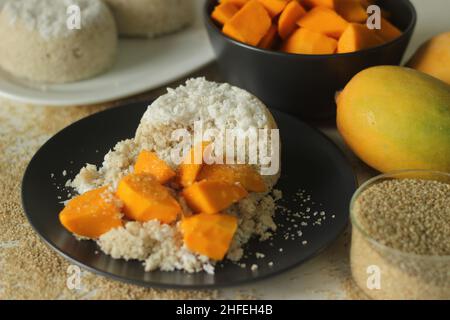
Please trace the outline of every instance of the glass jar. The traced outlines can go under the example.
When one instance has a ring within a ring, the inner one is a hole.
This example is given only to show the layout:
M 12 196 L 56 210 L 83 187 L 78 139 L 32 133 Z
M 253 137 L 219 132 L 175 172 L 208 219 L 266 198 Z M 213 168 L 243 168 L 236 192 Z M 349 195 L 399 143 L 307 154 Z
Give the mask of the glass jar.
M 380 175 L 366 182 L 355 193 L 350 204 L 350 212 L 352 227 L 352 237 L 350 255 L 351 269 L 353 278 L 356 283 L 370 298 L 377 299 L 450 299 L 450 255 L 442 256 L 420 255 L 404 252 L 384 245 L 372 238 L 358 221 L 358 213 L 355 207 L 356 201 L 362 192 L 374 185 L 387 180 L 408 178 L 434 180 L 450 184 L 450 174 L 430 171 L 409 170 Z

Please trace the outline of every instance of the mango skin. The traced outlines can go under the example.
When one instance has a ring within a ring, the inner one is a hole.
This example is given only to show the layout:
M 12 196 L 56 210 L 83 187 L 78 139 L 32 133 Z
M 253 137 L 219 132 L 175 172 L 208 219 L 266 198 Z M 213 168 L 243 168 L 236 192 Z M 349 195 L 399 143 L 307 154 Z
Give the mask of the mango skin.
M 425 169 L 446 172 L 450 172 L 450 86 L 439 80 L 423 73 L 407 68 L 392 66 L 380 66 L 367 69 L 356 75 L 347 85 L 337 98 L 337 125 L 339 131 L 348 145 L 356 154 L 360 158 L 370 166 L 382 172 L 410 169 Z
M 450 85 L 450 32 L 446 32 L 438 35 L 432 38 L 420 47 L 407 64 L 407 67 L 409 67 L 428 74 L 437 78 L 445 82 Z

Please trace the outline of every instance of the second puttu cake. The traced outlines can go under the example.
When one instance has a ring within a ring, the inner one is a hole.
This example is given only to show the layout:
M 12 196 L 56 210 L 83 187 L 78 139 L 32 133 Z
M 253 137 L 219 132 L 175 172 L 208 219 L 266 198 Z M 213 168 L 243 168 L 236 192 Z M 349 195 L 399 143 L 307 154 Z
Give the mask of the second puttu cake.
M 105 71 L 112 65 L 115 59 L 117 48 L 117 28 L 113 17 L 107 6 L 100 0 L 11 0 L 5 3 L 0 15 L 0 67 L 4 70 L 16 77 L 39 83 L 63 83 L 76 81 L 92 77 Z M 67 23 L 71 17 L 69 9 L 71 5 L 75 8 L 79 8 L 80 28 L 73 28 Z
M 147 37 L 154 37 L 176 31 L 190 24 L 193 20 L 194 6 L 194 0 L 104 0 L 111 8 L 115 16 L 117 22 L 120 35 L 124 36 Z

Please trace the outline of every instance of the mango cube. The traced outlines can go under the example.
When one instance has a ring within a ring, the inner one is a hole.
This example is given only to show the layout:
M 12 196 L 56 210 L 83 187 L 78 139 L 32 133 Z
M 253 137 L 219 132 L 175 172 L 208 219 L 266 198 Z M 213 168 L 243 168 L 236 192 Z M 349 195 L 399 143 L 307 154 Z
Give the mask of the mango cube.
M 195 212 L 212 214 L 217 213 L 227 208 L 234 203 L 240 200 L 248 195 L 247 191 L 239 184 L 221 181 L 207 180 L 203 180 L 193 184 L 189 187 L 183 190 L 182 194 L 190 208 Z
M 248 192 L 263 192 L 268 191 L 264 181 L 259 173 L 250 166 L 245 164 L 228 165 L 226 164 L 213 164 L 211 165 L 204 165 L 198 176 L 198 180 L 210 180 L 227 182 L 233 184 L 240 183 Z
M 257 0 L 250 0 L 229 20 L 224 25 L 222 30 L 224 34 L 238 41 L 251 45 L 256 46 L 269 30 L 272 24 L 271 18 L 265 7 Z
M 297 23 L 299 26 L 310 30 L 316 32 L 318 32 L 330 37 L 337 39 L 339 38 L 348 26 L 348 22 L 339 15 L 333 10 L 325 7 L 315 7 L 300 18 Z
M 211 143 L 205 141 L 193 147 L 190 151 L 185 157 L 182 163 L 178 169 L 178 181 L 182 187 L 188 187 L 196 181 L 198 173 L 199 173 L 203 165 L 203 158 L 205 150 Z
M 232 18 L 239 10 L 239 9 L 235 4 L 228 2 L 224 2 L 226 3 L 222 3 L 217 6 L 216 6 L 211 15 L 213 19 L 223 25 L 224 24 Z
M 204 255 L 214 260 L 222 260 L 229 249 L 230 244 L 237 229 L 238 223 L 237 218 L 233 216 L 224 214 L 216 214 L 214 215 L 202 213 L 182 219 L 181 228 L 183 235 L 185 245 L 193 252 Z
M 138 174 L 143 173 L 150 174 L 154 176 L 159 183 L 164 184 L 166 183 L 176 175 L 175 171 L 164 161 L 159 158 L 156 153 L 143 150 L 139 155 L 136 162 L 134 168 L 134 173 Z
M 299 28 L 283 43 L 282 50 L 286 52 L 297 54 L 331 54 L 335 53 L 337 46 L 338 42 L 334 39 L 317 32 L 311 31 L 307 29 L 303 28 Z
M 368 29 L 366 25 L 351 23 L 342 35 L 338 42 L 338 53 L 346 53 L 353 52 L 381 45 L 385 42 L 380 38 L 374 30 Z
M 111 192 L 105 186 L 85 193 L 70 200 L 64 209 L 60 212 L 59 217 L 61 224 L 69 231 L 79 236 L 91 238 L 97 238 L 114 228 L 122 226 L 122 222 L 119 202 Z
M 387 20 L 385 18 L 381 18 L 381 28 L 380 30 L 376 30 L 377 34 L 384 40 L 388 42 L 394 40 L 402 35 L 402 32 L 395 26 Z
M 119 183 L 117 191 L 117 195 L 122 201 L 124 205 L 123 212 L 128 219 L 143 222 L 155 219 L 163 223 L 169 223 L 174 222 L 181 211 L 181 207 L 175 198 L 171 194 L 168 189 L 160 184 L 152 175 L 146 174 L 132 174 L 123 178 Z

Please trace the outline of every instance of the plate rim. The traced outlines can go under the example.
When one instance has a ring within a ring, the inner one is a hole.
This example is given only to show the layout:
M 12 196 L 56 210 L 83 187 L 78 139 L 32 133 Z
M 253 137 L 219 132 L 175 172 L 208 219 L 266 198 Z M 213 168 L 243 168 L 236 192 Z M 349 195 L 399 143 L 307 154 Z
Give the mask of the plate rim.
M 96 268 L 79 261 L 69 255 L 38 231 L 32 222 L 25 201 L 24 187 L 25 181 L 30 172 L 32 163 L 40 154 L 44 147 L 56 140 L 61 133 L 67 129 L 76 126 L 81 122 L 94 117 L 100 117 L 104 114 L 123 108 L 132 108 L 133 106 L 147 104 L 149 108 L 153 99 L 148 100 L 123 104 L 97 112 L 82 118 L 63 128 L 56 133 L 39 148 L 28 163 L 21 181 L 21 200 L 22 208 L 27 219 L 33 230 L 48 247 L 68 261 L 76 265 L 97 275 L 125 283 L 147 288 L 186 290 L 203 290 L 220 289 L 240 286 L 265 280 L 274 277 L 298 267 L 317 256 L 333 244 L 349 225 L 349 212 L 345 219 L 346 223 L 338 230 L 335 237 L 325 243 L 312 254 L 306 256 L 291 265 L 285 266 L 274 272 L 259 276 L 255 278 L 251 277 L 242 280 L 234 281 L 230 281 L 230 283 L 214 284 L 189 285 L 175 284 L 168 284 L 151 281 L 137 280 L 119 276 L 113 273 Z M 285 112 L 272 108 L 267 108 L 274 113 L 279 113 L 301 123 L 308 128 L 318 134 L 327 141 L 347 164 L 352 174 L 353 188 L 355 192 L 359 185 L 356 173 L 348 157 L 333 140 L 320 130 L 309 124 Z
M 125 93 L 111 94 L 107 97 L 79 99 L 79 100 L 72 99 L 68 100 L 63 98 L 57 98 L 53 99 L 49 98 L 37 98 L 39 97 L 32 98 L 27 96 L 23 96 L 12 93 L 9 91 L 5 91 L 0 88 L 0 98 L 7 99 L 18 103 L 31 104 L 36 107 L 61 107 L 59 108 L 72 107 L 87 106 L 107 103 L 129 98 L 167 85 L 172 82 L 198 71 L 210 64 L 214 61 L 215 57 L 213 56 L 205 57 L 204 61 L 181 72 L 160 82 L 134 89 L 130 90 Z

